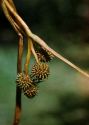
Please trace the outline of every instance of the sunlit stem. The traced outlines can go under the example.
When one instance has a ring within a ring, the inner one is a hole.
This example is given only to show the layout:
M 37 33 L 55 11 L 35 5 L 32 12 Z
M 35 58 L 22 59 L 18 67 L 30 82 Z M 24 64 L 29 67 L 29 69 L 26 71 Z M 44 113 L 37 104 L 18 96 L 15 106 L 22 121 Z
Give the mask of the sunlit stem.
M 18 32 L 17 29 L 18 31 L 19 27 L 14 21 L 10 15 L 8 10 L 5 4 L 3 2 L 2 7 L 3 11 L 6 17 L 10 23 L 13 27 L 16 32 Z
M 26 24 L 22 19 L 17 13 L 18 12 L 15 12 L 12 6 L 11 6 L 7 0 L 4 1 L 4 2 L 8 9 L 12 14 L 17 21 L 18 25 L 20 24 L 20 27 L 21 25 L 25 32 L 26 32 L 27 36 L 30 36 L 30 33 L 32 33 L 28 26 Z
M 17 11 L 15 6 L 13 0 L 7 0 L 9 3 L 13 8 L 15 12 Z
M 31 49 L 32 53 L 34 56 L 37 63 L 39 63 L 38 57 L 35 51 L 35 49 L 31 40 Z
M 22 71 L 22 61 L 23 49 L 23 37 L 19 32 L 18 36 L 19 34 L 19 41 L 18 45 L 19 43 L 18 48 L 18 53 L 17 66 L 17 73 L 21 73 Z
M 25 74 L 28 74 L 29 70 L 29 66 L 31 54 L 31 40 L 32 39 L 28 38 L 28 49 L 26 57 L 26 61 L 24 66 L 24 70 Z
M 19 24 L 17 24 L 16 20 L 13 19 L 9 10 L 5 4 L 5 2 L 2 3 L 2 8 L 5 15 L 8 20 L 18 35 L 18 31 L 19 32 L 24 34 L 24 31 L 20 28 Z M 13 7 L 15 13 L 16 11 L 16 9 L 12 0 L 7 0 L 11 2 L 10 3 Z

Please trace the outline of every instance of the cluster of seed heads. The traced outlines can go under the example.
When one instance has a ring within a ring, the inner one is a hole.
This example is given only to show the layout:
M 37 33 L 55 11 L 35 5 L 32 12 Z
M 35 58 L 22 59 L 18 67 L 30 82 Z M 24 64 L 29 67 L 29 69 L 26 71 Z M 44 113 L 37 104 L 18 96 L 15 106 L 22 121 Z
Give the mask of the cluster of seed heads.
M 18 73 L 17 75 L 16 82 L 18 87 L 23 91 L 24 95 L 25 95 L 29 98 L 30 98 L 34 97 L 37 93 L 37 86 L 38 84 L 36 83 L 39 83 L 43 81 L 43 80 L 48 78 L 50 72 L 49 69 L 48 62 L 52 60 L 53 56 L 49 51 L 42 49 L 44 48 L 39 48 L 41 49 L 36 50 L 36 53 L 38 57 L 39 63 L 36 62 L 33 66 L 31 72 L 31 73 L 32 74 L 28 75 L 23 72 L 24 73 Z
M 25 95 L 29 98 L 30 98 L 34 97 L 37 93 L 37 88 L 32 82 L 28 74 L 27 76 L 25 73 L 20 73 L 18 74 L 17 75 L 16 82 L 18 87 L 23 91 L 24 95 Z

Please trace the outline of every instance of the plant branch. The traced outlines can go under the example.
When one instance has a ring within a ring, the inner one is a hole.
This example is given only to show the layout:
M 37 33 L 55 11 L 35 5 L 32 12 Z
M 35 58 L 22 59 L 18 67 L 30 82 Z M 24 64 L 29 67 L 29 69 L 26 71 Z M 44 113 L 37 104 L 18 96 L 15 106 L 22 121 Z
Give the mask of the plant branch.
M 32 33 L 28 26 L 26 24 L 23 20 L 13 9 L 8 2 L 9 1 L 5 1 L 5 3 L 7 7 L 9 10 L 20 24 L 23 28 L 28 37 L 32 38 L 33 40 L 39 44 L 44 48 L 51 52 L 54 56 L 58 58 L 70 66 L 74 69 L 81 73 L 83 75 L 89 78 L 89 74 L 84 71 L 72 63 L 61 55 L 52 49 L 40 38 L 36 35 Z
M 4 1 L 4 2 L 10 12 L 11 12 L 18 24 L 19 25 L 20 23 L 21 28 L 24 30 L 28 37 L 29 36 L 30 38 L 30 33 L 32 33 L 28 26 L 26 24 L 23 20 L 17 13 L 18 12 L 15 12 L 13 8 L 9 3 L 7 0 Z
M 19 26 L 14 20 L 10 14 L 10 12 L 6 6 L 4 2 L 3 1 L 2 8 L 4 13 L 6 17 L 14 29 L 19 36 L 20 31 L 21 32 L 23 33 L 23 32 Z M 10 1 L 11 0 L 9 0 L 9 1 Z M 16 9 L 15 8 L 15 10 L 16 10 Z

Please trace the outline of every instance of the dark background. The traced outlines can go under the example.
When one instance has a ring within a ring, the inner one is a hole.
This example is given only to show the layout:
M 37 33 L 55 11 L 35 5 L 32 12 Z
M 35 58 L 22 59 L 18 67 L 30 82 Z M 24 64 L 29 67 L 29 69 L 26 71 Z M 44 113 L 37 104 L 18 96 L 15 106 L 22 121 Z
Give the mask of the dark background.
M 45 40 L 51 47 L 71 61 L 89 73 L 89 14 L 89 0 L 31 0 L 33 1 L 27 0 L 14 0 L 16 6 L 19 14 L 26 22 L 33 32 Z M 22 99 L 22 109 L 21 125 L 28 124 L 35 125 L 89 125 L 89 80 L 59 60 L 55 59 L 50 63 L 50 69 L 51 71 L 49 79 L 45 81 L 39 85 L 39 92 L 37 96 L 33 99 L 29 100 L 23 94 Z M 14 114 L 15 100 L 15 84 L 16 72 L 17 50 L 18 38 L 17 34 L 13 30 L 13 29 L 5 17 L 1 9 L 0 10 L 0 125 L 11 125 Z M 23 65 L 24 63 L 25 55 L 23 58 Z M 26 52 L 24 48 L 24 56 Z M 32 62 L 33 64 L 33 59 Z
M 65 0 L 67 1 L 61 0 L 47 0 L 49 1 L 43 0 L 36 0 L 30 1 L 26 0 L 22 0 L 20 4 L 20 1 L 14 0 L 15 3 L 18 11 L 22 18 L 25 20 L 32 30 L 32 31 L 41 36 L 45 38 L 50 43 L 55 43 L 56 41 L 56 45 L 59 45 L 60 36 L 65 38 L 69 40 L 73 38 L 73 35 L 77 35 L 75 36 L 78 37 L 82 39 L 80 42 L 87 42 L 88 44 L 89 38 L 88 32 L 89 26 L 89 1 L 87 0 Z M 10 38 L 14 33 L 12 32 L 12 28 L 4 16 L 2 11 L 0 11 L 0 26 L 1 38 L 2 38 L 0 43 L 4 44 L 4 42 L 8 42 L 8 43 L 12 44 L 11 38 Z M 4 41 L 2 36 L 4 31 L 6 31 L 7 34 L 8 32 L 9 38 L 7 38 L 7 41 Z M 76 44 L 78 44 L 79 40 L 78 43 L 76 40 Z M 10 36 L 10 33 L 10 32 L 12 33 Z M 64 46 L 66 44 L 65 42 Z M 3 29 L 3 33 L 2 31 Z

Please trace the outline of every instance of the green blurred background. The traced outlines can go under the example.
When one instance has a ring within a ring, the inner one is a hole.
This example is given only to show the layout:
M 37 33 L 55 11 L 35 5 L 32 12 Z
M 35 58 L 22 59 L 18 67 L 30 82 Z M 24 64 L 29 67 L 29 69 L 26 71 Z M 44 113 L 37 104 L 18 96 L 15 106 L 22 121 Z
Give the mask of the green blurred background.
M 18 11 L 21 16 L 27 23 L 33 32 L 42 38 L 54 49 L 65 57 L 86 71 L 89 72 L 89 43 L 89 0 L 31 0 L 33 1 L 27 0 L 14 0 Z M 78 125 L 89 125 L 89 80 L 68 66 L 58 59 L 54 59 L 50 64 L 50 74 L 49 78 L 40 84 L 39 85 L 39 92 L 36 97 L 32 99 L 27 99 L 23 94 L 22 99 L 22 112 L 21 121 L 20 125 Z M 17 50 L 18 37 L 4 16 L 2 11 L 0 8 L 0 125 L 11 125 L 13 121 L 14 112 L 15 104 L 15 96 L 16 86 L 15 82 L 16 74 Z M 23 64 L 24 62 L 26 52 L 24 48 L 24 51 Z M 31 62 L 33 64 L 33 58 Z

